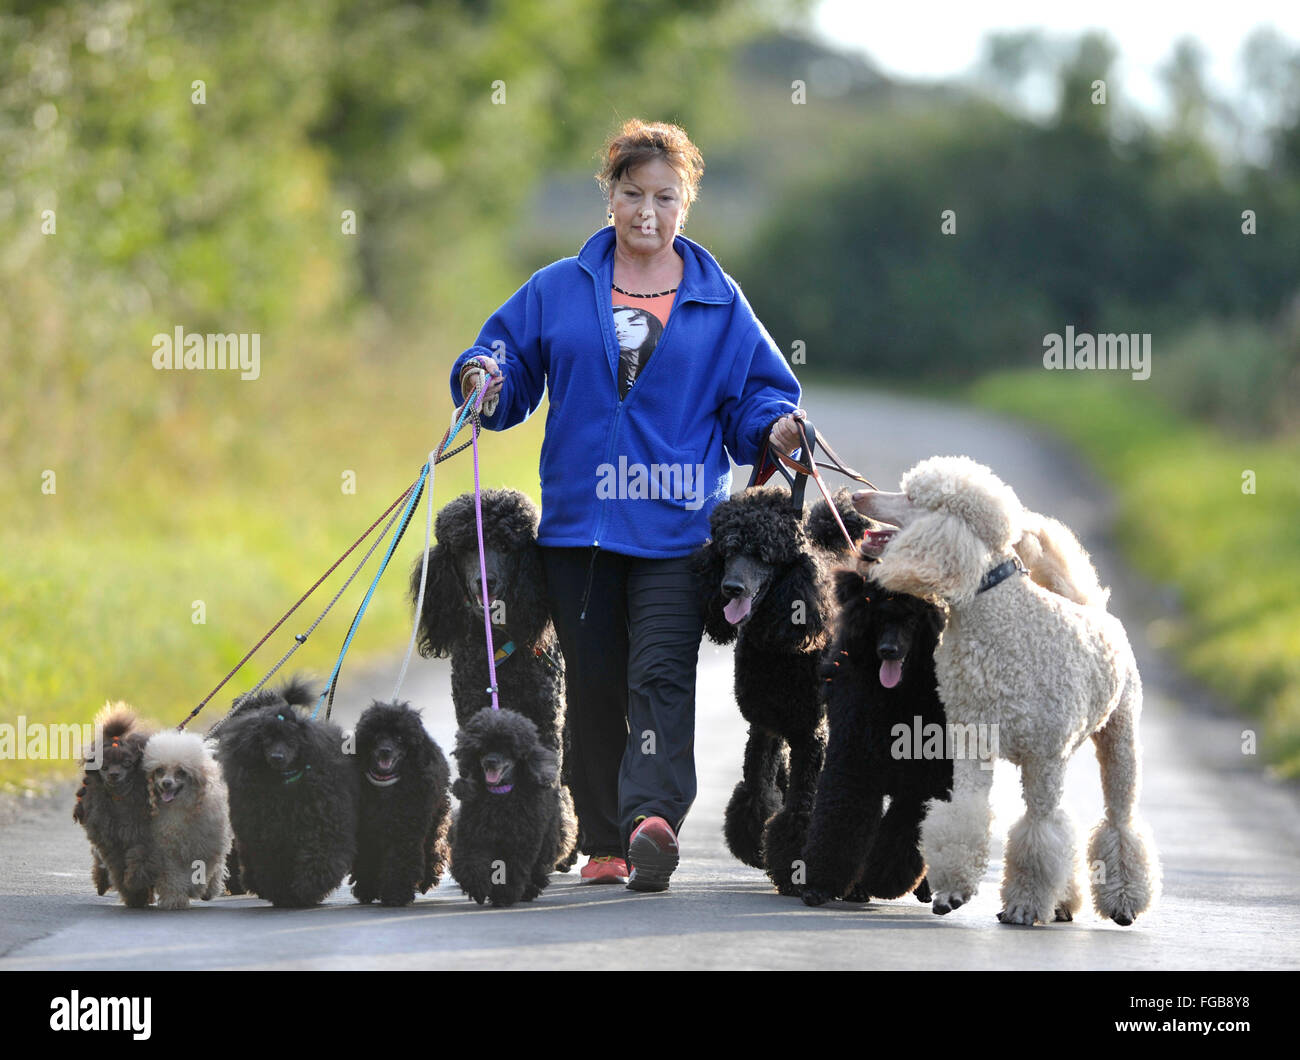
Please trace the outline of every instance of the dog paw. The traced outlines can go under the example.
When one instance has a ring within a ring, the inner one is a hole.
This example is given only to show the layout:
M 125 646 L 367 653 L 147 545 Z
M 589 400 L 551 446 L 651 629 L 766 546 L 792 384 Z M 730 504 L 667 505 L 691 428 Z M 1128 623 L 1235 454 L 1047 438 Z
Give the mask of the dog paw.
M 923 903 L 930 903 L 932 900 L 932 893 L 927 879 L 923 877 L 913 892 L 917 900 Z
M 814 888 L 805 887 L 802 892 L 801 896 L 804 904 L 810 907 L 817 907 L 823 905 L 830 899 L 830 895 Z
M 959 908 L 970 900 L 971 894 L 958 892 L 936 892 L 933 897 L 932 911 L 937 915 L 944 915 Z
M 1072 914 L 1069 909 L 1059 905 L 1054 911 L 1053 922 L 1072 922 L 1073 918 Z
M 1027 904 L 1013 903 L 996 915 L 1000 923 L 1024 926 L 1031 926 L 1039 919 L 1033 907 Z
M 190 908 L 190 901 L 188 897 L 184 895 L 170 895 L 165 897 L 159 896 L 157 903 L 157 908 L 167 910 L 182 910 Z
M 413 894 L 409 891 L 402 893 L 385 894 L 380 897 L 380 905 L 386 907 L 403 907 L 413 902 Z
M 1120 926 L 1129 926 L 1134 922 L 1135 916 L 1130 914 L 1126 911 L 1117 911 L 1111 915 L 1112 921 Z

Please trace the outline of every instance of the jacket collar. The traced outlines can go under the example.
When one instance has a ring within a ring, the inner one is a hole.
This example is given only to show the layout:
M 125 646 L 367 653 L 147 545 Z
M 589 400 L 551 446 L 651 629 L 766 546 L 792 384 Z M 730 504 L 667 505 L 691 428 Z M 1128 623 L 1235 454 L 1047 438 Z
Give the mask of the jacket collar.
M 681 235 L 674 238 L 674 247 L 683 260 L 683 277 L 677 299 L 719 304 L 730 304 L 736 295 L 720 265 L 705 248 Z M 616 235 L 612 226 L 605 226 L 592 235 L 581 248 L 577 259 L 582 268 L 607 290 L 612 282 L 613 255 Z

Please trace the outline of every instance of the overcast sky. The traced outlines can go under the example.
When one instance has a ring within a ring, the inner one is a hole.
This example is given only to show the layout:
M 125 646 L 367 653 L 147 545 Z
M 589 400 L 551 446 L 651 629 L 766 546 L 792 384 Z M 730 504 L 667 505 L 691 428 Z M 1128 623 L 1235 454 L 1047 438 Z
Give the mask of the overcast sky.
M 1057 4 L 1040 0 L 998 0 L 994 4 L 900 2 L 896 0 L 823 0 L 814 15 L 814 27 L 830 42 L 864 51 L 887 75 L 941 80 L 968 72 L 980 55 L 981 40 L 988 31 L 1040 28 L 1052 35 L 1072 36 L 1089 29 L 1106 30 L 1121 52 L 1115 73 L 1126 96 L 1153 115 L 1164 114 L 1164 99 L 1157 73 L 1178 38 L 1191 34 L 1208 52 L 1210 80 L 1221 93 L 1234 94 L 1239 85 L 1238 54 L 1243 39 L 1258 25 L 1270 23 L 1290 39 L 1300 44 L 1300 0 L 1202 0 L 1179 4 L 1141 0 L 1090 0 L 1085 4 Z

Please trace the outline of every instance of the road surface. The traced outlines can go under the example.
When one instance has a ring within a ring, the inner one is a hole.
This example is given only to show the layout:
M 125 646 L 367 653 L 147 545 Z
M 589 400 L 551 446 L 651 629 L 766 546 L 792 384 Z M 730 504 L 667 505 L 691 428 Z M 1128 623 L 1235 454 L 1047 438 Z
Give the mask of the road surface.
M 1129 929 L 1098 920 L 1088 908 L 1074 923 L 1021 929 L 996 922 L 1002 839 L 1021 811 L 1016 771 L 1000 763 L 995 774 L 993 858 L 979 893 L 970 904 L 941 919 L 913 899 L 810 908 L 775 893 L 762 874 L 731 859 L 721 836 L 722 810 L 739 773 L 745 730 L 731 695 L 731 653 L 705 643 L 701 650 L 697 728 L 698 801 L 682 833 L 683 861 L 668 893 L 643 895 L 614 887 L 580 887 L 575 872 L 557 876 L 539 901 L 502 910 L 474 906 L 449 881 L 405 910 L 358 907 L 342 889 L 314 910 L 281 911 L 250 897 L 227 897 L 186 911 L 130 910 L 92 892 L 85 835 L 71 821 L 72 787 L 52 798 L 7 803 L 0 818 L 0 969 L 581 969 L 1295 969 L 1300 960 L 1300 794 L 1268 777 L 1260 759 L 1241 754 L 1244 720 L 1223 712 L 1153 652 L 1148 634 L 1162 620 L 1161 592 L 1128 572 L 1109 546 L 1111 507 L 1104 491 L 1062 447 L 1027 429 L 969 409 L 881 394 L 813 388 L 804 398 L 811 417 L 845 459 L 886 490 L 911 463 L 934 454 L 965 453 L 988 464 L 1016 489 L 1025 505 L 1069 523 L 1090 548 L 1134 644 L 1146 689 L 1142 812 L 1152 827 L 1165 869 L 1161 904 Z M 404 688 L 445 750 L 454 738 L 447 665 L 417 658 Z M 349 725 L 372 696 L 388 697 L 401 651 L 375 670 L 345 672 L 336 719 Z M 1087 748 L 1072 760 L 1064 802 L 1083 830 L 1102 812 L 1095 760 Z

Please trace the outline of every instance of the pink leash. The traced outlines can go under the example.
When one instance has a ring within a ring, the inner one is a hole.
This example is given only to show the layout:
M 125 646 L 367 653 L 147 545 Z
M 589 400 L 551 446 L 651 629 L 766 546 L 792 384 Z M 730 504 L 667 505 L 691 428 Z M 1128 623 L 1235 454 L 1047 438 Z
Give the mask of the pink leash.
M 495 666 L 495 654 L 493 642 L 486 575 L 486 567 L 481 498 L 478 439 L 478 419 L 476 414 L 471 423 L 474 476 L 474 496 L 481 580 L 481 588 L 490 679 L 490 686 L 486 691 L 491 695 L 492 709 L 499 710 L 498 691 Z M 480 410 L 491 380 L 490 378 L 479 390 L 475 402 L 475 414 Z

